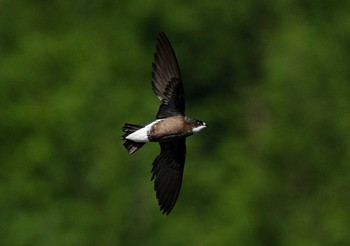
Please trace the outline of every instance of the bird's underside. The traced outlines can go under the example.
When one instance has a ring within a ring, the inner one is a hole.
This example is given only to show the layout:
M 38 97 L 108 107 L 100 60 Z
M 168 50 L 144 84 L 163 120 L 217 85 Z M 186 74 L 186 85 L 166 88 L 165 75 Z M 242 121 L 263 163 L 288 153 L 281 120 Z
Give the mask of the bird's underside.
M 159 109 L 156 116 L 157 120 L 148 125 L 144 126 L 129 124 L 125 124 L 123 129 L 124 133 L 123 138 L 125 141 L 124 145 L 127 150 L 131 154 L 138 150 L 147 142 L 159 142 L 160 148 L 160 153 L 153 162 L 152 172 L 152 176 L 151 180 L 154 180 L 154 187 L 160 208 L 163 214 L 169 214 L 172 210 L 177 200 L 181 187 L 186 151 L 186 137 L 192 134 L 192 128 L 186 128 L 187 133 L 183 130 L 175 131 L 176 125 L 181 123 L 177 121 L 169 121 L 172 119 L 188 119 L 185 116 L 185 110 L 184 89 L 176 56 L 168 39 L 164 33 L 159 33 L 154 60 L 152 67 L 152 89 L 161 102 Z M 185 121 L 180 124 L 189 124 Z

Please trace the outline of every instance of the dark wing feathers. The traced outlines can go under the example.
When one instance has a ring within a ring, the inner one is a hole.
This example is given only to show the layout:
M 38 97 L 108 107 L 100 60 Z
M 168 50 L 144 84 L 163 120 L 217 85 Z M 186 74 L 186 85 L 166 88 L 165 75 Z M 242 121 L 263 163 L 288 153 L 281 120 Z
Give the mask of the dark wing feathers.
M 152 65 L 152 88 L 156 95 L 161 100 L 161 104 L 157 114 L 157 118 L 164 118 L 177 115 L 184 115 L 185 111 L 184 90 L 179 68 L 175 53 L 168 39 L 164 33 L 159 33 L 154 62 Z M 156 158 L 153 163 L 152 174 L 151 180 L 154 180 L 154 187 L 160 208 L 163 214 L 169 214 L 173 208 L 178 197 L 181 187 L 186 150 L 185 139 L 181 139 L 173 142 L 160 142 L 161 152 Z
M 178 64 L 175 53 L 168 39 L 165 34 L 161 32 L 158 37 L 158 41 L 156 49 L 156 52 L 154 56 L 153 71 L 153 84 L 156 89 L 155 93 L 160 99 L 163 97 L 163 93 L 166 88 L 168 82 L 173 78 L 181 78 L 179 69 Z
M 184 97 L 184 90 L 182 82 L 179 68 L 175 53 L 168 39 L 165 34 L 161 32 L 158 37 L 158 41 L 154 58 L 154 62 L 152 65 L 152 88 L 157 96 L 161 101 L 161 105 L 157 114 L 157 118 L 163 118 L 176 115 L 184 115 L 185 108 Z
M 163 99 L 158 111 L 157 116 L 158 119 L 164 118 L 177 115 L 181 115 L 184 116 L 185 107 L 184 104 L 184 100 L 183 96 L 184 96 L 182 83 L 180 82 L 182 81 L 176 78 L 173 78 L 168 84 L 163 94 L 164 95 L 164 99 Z
M 175 204 L 179 194 L 181 186 L 182 181 L 186 150 L 185 139 L 183 139 L 176 141 L 172 142 L 160 143 L 161 151 L 160 155 L 154 160 L 153 165 L 152 172 L 152 176 L 151 180 L 154 180 L 154 187 L 160 208 L 163 214 L 169 214 L 173 208 Z

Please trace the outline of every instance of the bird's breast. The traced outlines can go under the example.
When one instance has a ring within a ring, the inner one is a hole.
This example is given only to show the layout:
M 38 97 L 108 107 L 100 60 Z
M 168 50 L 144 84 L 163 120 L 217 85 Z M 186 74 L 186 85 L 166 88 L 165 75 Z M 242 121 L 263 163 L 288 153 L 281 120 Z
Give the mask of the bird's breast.
M 150 141 L 169 141 L 181 138 L 188 136 L 192 134 L 189 130 L 190 130 L 185 121 L 183 117 L 175 116 L 163 119 L 153 125 L 151 129 L 150 128 L 149 137 Z

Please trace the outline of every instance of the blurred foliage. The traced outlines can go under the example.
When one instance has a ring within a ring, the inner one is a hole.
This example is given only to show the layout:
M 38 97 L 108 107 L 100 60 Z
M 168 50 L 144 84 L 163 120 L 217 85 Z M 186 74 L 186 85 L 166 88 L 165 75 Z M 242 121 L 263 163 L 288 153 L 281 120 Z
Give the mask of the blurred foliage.
M 150 0 L 120 1 L 2 0 L 0 4 L 0 142 L 1 167 L 0 178 L 0 245 L 258 245 L 350 245 L 350 211 L 350 86 L 349 82 L 350 30 L 349 1 L 267 1 L 163 1 Z M 182 190 L 175 209 L 168 217 L 160 214 L 150 178 L 151 163 L 160 150 L 157 144 L 149 144 L 132 157 L 122 148 L 121 127 L 124 122 L 143 124 L 153 120 L 160 104 L 150 87 L 151 65 L 157 34 L 160 30 L 167 33 L 177 53 L 185 85 L 188 115 L 208 122 L 209 128 L 188 140 L 188 152 Z

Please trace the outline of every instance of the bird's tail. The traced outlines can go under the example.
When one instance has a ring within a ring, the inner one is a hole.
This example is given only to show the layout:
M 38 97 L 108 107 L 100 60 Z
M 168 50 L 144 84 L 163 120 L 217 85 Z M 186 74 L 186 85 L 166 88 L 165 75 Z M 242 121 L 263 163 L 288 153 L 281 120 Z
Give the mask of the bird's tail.
M 132 124 L 130 124 L 126 123 L 122 129 L 125 134 L 122 137 L 124 141 L 125 139 L 124 145 L 123 143 L 124 146 L 127 150 L 129 154 L 132 154 L 142 147 L 145 143 L 140 142 L 136 142 L 129 140 L 126 139 L 127 136 L 143 127 L 143 126 Z

